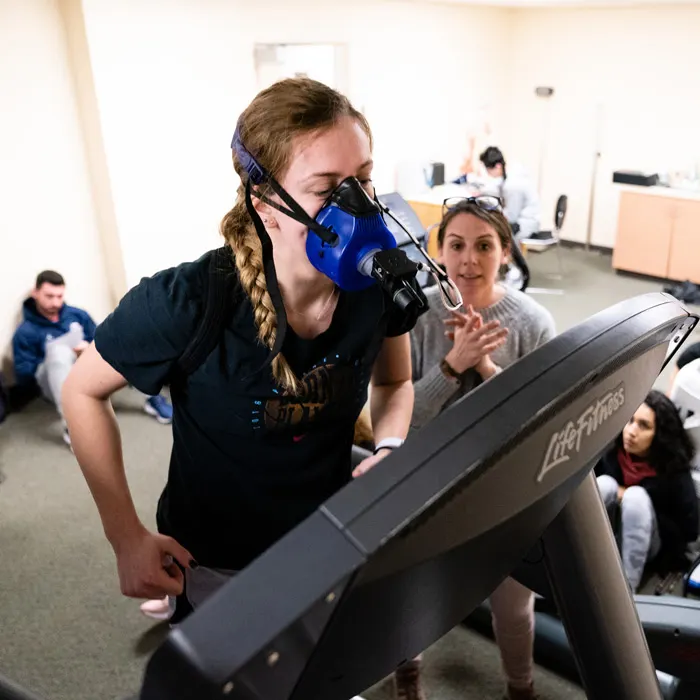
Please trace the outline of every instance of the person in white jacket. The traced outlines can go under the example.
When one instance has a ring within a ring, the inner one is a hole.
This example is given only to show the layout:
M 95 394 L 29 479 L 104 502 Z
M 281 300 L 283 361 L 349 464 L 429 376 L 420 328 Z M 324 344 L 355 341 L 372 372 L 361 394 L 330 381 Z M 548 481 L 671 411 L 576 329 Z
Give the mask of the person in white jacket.
M 483 192 L 501 197 L 504 203 L 504 213 L 512 227 L 515 238 L 519 241 L 527 238 L 540 230 L 540 204 L 538 195 L 533 183 L 524 167 L 517 165 L 511 165 L 507 170 L 505 159 L 500 149 L 494 146 L 489 146 L 480 156 L 480 160 L 484 167 L 488 178 L 483 184 Z

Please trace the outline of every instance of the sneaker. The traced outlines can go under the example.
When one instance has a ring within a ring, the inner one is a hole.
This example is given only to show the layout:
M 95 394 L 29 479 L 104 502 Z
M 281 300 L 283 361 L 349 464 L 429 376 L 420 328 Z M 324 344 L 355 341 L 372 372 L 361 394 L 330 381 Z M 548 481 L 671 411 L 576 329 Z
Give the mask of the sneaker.
M 148 617 L 160 621 L 164 621 L 169 620 L 172 615 L 168 596 L 160 599 L 149 600 L 140 605 L 140 609 L 143 614 Z
M 421 685 L 420 663 L 417 659 L 403 664 L 396 670 L 394 675 L 396 700 L 427 700 Z
M 144 411 L 149 415 L 155 417 L 158 422 L 162 424 L 169 424 L 172 422 L 173 412 L 172 406 L 164 397 L 157 395 L 148 398 L 144 406 Z
M 72 452 L 72 444 L 70 435 L 67 426 L 64 422 L 62 434 L 62 438 L 64 442 L 71 450 Z

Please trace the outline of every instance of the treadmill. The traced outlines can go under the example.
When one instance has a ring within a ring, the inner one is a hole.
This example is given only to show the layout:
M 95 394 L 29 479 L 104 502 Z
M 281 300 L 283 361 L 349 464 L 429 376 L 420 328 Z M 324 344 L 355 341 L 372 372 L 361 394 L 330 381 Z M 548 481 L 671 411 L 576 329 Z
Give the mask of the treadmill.
M 536 547 L 565 627 L 587 696 L 595 700 L 661 700 L 661 690 L 592 471 L 597 458 L 642 402 L 662 368 L 698 321 L 675 298 L 664 294 L 648 294 L 618 304 L 557 337 L 500 373 L 436 418 L 370 472 L 346 486 L 220 590 L 172 632 L 148 662 L 137 700 L 349 700 L 439 639 L 480 604 Z M 0 685 L 2 700 L 29 700 L 33 697 L 15 687 Z

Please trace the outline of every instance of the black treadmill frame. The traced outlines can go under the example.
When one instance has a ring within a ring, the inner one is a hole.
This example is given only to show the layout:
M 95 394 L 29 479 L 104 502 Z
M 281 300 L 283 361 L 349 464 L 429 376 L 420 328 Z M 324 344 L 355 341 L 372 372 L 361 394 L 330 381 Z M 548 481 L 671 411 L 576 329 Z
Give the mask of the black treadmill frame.
M 697 322 L 672 296 L 654 293 L 623 302 L 559 336 L 515 364 L 446 411 L 368 474 L 348 485 L 212 597 L 175 630 L 149 660 L 140 700 L 229 697 L 245 700 L 347 700 L 440 637 L 478 605 L 517 564 L 541 536 L 546 545 L 546 565 L 551 586 L 577 658 L 583 682 L 590 699 L 659 700 L 660 693 L 651 659 L 591 470 L 596 458 L 642 401 L 658 373 Z M 595 406 L 599 420 L 588 436 L 572 441 L 566 425 L 589 415 Z M 551 461 L 551 449 L 556 441 L 565 459 Z

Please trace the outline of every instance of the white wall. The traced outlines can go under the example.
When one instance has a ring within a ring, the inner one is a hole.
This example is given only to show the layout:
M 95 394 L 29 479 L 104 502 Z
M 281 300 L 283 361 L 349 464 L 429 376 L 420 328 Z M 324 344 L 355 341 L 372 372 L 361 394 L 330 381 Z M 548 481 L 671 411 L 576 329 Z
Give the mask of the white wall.
M 570 208 L 563 237 L 579 241 L 585 240 L 596 137 L 596 123 L 599 118 L 601 155 L 597 180 L 591 243 L 608 247 L 614 245 L 619 196 L 612 182 L 612 172 L 617 169 L 665 170 L 686 169 L 700 162 L 700 73 L 696 70 L 700 40 L 700 7 L 658 6 L 646 8 L 578 10 L 535 9 L 514 11 L 511 17 L 512 38 L 510 100 L 511 121 L 507 149 L 522 159 L 537 173 L 545 104 L 533 95 L 537 85 L 553 86 L 556 92 L 549 105 L 551 110 L 543 182 L 544 210 L 549 220 L 557 194 L 566 193 L 570 196 Z
M 67 58 L 65 38 L 56 2 L 49 0 L 0 0 L 0 228 L 0 356 L 5 355 L 18 318 L 21 302 L 31 288 L 37 273 L 46 268 L 56 269 L 64 275 L 68 284 L 67 301 L 87 309 L 99 320 L 111 309 L 108 287 L 105 280 L 103 260 L 97 233 L 82 139 Z
M 696 48 L 700 43 L 700 7 L 656 7 L 629 9 L 505 9 L 389 0 L 348 4 L 312 0 L 290 3 L 268 0 L 254 11 L 247 0 L 121 0 L 82 0 L 91 71 L 75 69 L 81 55 L 71 43 L 70 62 L 59 7 L 71 6 L 68 29 L 79 33 L 78 0 L 0 0 L 0 190 L 3 194 L 0 210 L 0 351 L 5 350 L 14 327 L 18 306 L 40 268 L 55 267 L 67 276 L 71 302 L 84 306 L 100 319 L 110 310 L 121 273 L 125 287 L 163 267 L 195 256 L 219 242 L 218 221 L 232 203 L 236 184 L 230 161 L 229 139 L 237 116 L 256 92 L 253 43 L 328 42 L 346 45 L 348 94 L 369 118 L 375 133 L 378 188 L 385 191 L 395 186 L 397 163 L 437 158 L 454 167 L 462 159 L 468 127 L 484 110 L 495 116 L 493 127 L 509 158 L 523 162 L 537 175 L 547 104 L 534 97 L 535 85 L 551 85 L 557 92 L 551 102 L 543 186 L 547 218 L 559 192 L 571 196 L 565 237 L 585 240 L 597 114 L 601 114 L 601 152 L 592 243 L 613 246 L 618 197 L 609 179 L 614 168 L 671 169 L 691 167 L 700 157 L 700 77 L 694 69 Z M 123 264 L 108 253 L 107 267 L 98 229 L 112 218 L 115 238 L 106 248 L 123 254 Z M 95 87 L 94 123 L 85 128 L 86 91 L 82 90 L 90 73 Z M 104 172 L 96 186 L 94 146 L 104 143 Z
M 449 156 L 460 161 L 469 117 L 484 101 L 502 107 L 506 101 L 507 63 L 505 52 L 492 55 L 494 42 L 505 40 L 506 10 L 404 2 L 302 2 L 265 1 L 254 8 L 248 0 L 119 0 L 84 0 L 84 13 L 128 285 L 165 266 L 190 259 L 218 243 L 218 222 L 233 202 L 236 182 L 231 163 L 230 140 L 237 117 L 256 92 L 253 43 L 298 42 L 348 43 L 349 97 L 367 114 L 376 136 L 376 181 L 381 190 L 393 189 L 396 162 Z
M 252 56 L 254 43 L 328 42 L 347 45 L 349 95 L 369 118 L 376 136 L 376 182 L 381 191 L 395 188 L 397 165 L 434 159 L 445 160 L 449 172 L 462 160 L 468 127 L 481 112 L 490 114 L 494 133 L 510 159 L 523 162 L 537 178 L 543 151 L 543 225 L 548 225 L 558 194 L 570 195 L 565 238 L 585 241 L 589 215 L 592 170 L 597 144 L 600 152 L 591 243 L 614 246 L 618 195 L 610 181 L 614 168 L 661 169 L 690 168 L 689 156 L 700 158 L 697 124 L 700 117 L 700 75 L 692 69 L 700 36 L 700 7 L 661 6 L 609 9 L 506 9 L 420 2 L 362 1 L 350 5 L 318 0 L 267 0 L 255 11 L 247 0 L 138 1 L 83 0 L 128 285 L 159 268 L 199 254 L 219 241 L 217 229 L 221 216 L 231 204 L 236 182 L 230 163 L 229 138 L 237 116 L 258 90 Z M 557 91 L 550 102 L 534 97 L 535 86 L 550 85 Z

